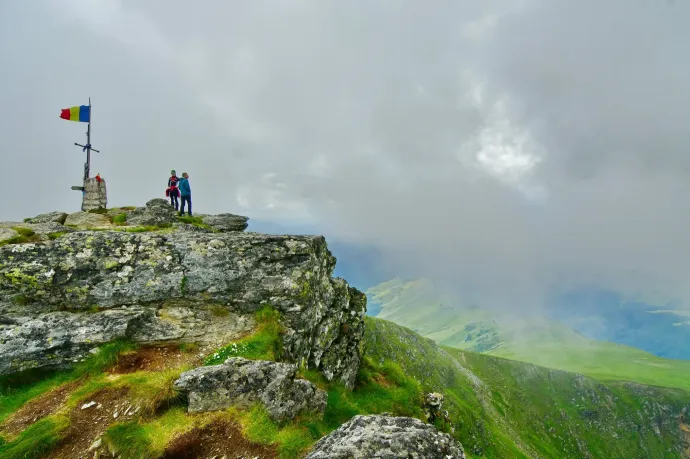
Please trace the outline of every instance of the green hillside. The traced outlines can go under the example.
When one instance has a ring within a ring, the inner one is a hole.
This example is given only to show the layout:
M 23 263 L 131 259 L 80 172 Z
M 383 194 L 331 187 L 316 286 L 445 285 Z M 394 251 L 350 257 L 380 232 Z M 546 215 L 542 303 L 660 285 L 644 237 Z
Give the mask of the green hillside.
M 71 452 L 85 450 L 100 436 L 107 450 L 97 449 L 93 457 L 151 458 L 212 457 L 179 451 L 177 445 L 201 448 L 205 441 L 218 446 L 232 436 L 234 448 L 259 448 L 270 457 L 291 458 L 302 457 L 317 440 L 357 414 L 384 413 L 426 419 L 423 406 L 424 394 L 437 391 L 444 395 L 443 409 L 448 417 L 435 420 L 436 427 L 453 435 L 462 443 L 469 458 L 690 458 L 690 429 L 685 416 L 690 407 L 690 393 L 683 390 L 613 382 L 601 382 L 588 377 L 491 356 L 442 347 L 404 327 L 380 319 L 365 318 L 364 361 L 360 367 L 353 392 L 344 389 L 339 383 L 327 383 L 319 372 L 305 371 L 301 374 L 329 393 L 324 417 L 301 416 L 285 424 L 276 424 L 257 406 L 250 409 L 236 408 L 209 413 L 187 413 L 185 397 L 180 397 L 171 384 L 183 370 L 198 364 L 199 348 L 173 345 L 150 347 L 127 343 L 112 343 L 71 370 L 59 372 L 45 379 L 5 378 L 0 387 L 0 458 L 85 457 Z M 275 314 L 263 313 L 256 317 L 262 324 L 256 332 L 205 356 L 208 364 L 231 355 L 272 359 L 281 337 Z M 112 409 L 136 406 L 143 407 L 141 415 L 122 420 L 110 415 Z M 200 438 L 192 434 L 225 425 L 234 426 L 232 433 Z M 84 410 L 84 404 L 96 400 L 108 411 Z
M 690 393 L 681 390 L 653 387 L 630 383 L 602 382 L 584 376 L 476 353 L 441 347 L 429 339 L 425 339 L 408 329 L 386 321 L 367 318 L 366 355 L 376 363 L 394 361 L 401 365 L 405 373 L 420 381 L 426 389 L 445 394 L 445 406 L 455 426 L 455 436 L 460 439 L 471 457 L 504 458 L 540 457 L 547 458 L 643 458 L 690 457 L 690 429 L 680 412 L 690 407 Z
M 632 347 L 588 339 L 565 325 L 539 317 L 511 316 L 504 313 L 496 317 L 488 311 L 473 307 L 460 307 L 452 296 L 439 294 L 430 282 L 423 280 L 404 282 L 396 279 L 372 288 L 368 293 L 372 301 L 382 307 L 377 317 L 395 322 L 406 327 L 445 346 L 485 353 L 557 369 L 583 374 L 603 380 L 620 380 L 690 390 L 690 361 L 664 359 Z

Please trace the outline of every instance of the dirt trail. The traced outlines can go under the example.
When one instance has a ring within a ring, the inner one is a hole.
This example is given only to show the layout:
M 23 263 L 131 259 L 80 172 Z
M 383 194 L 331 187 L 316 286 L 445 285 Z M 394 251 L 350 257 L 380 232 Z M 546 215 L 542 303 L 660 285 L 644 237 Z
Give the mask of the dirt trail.
M 49 415 L 61 408 L 67 400 L 70 394 L 79 384 L 78 382 L 70 382 L 62 385 L 31 400 L 15 412 L 0 425 L 0 433 L 8 437 L 13 437 L 21 432 L 32 424 Z
M 164 459 L 218 458 L 235 459 L 245 458 L 260 459 L 266 459 L 278 457 L 276 451 L 265 446 L 251 443 L 244 438 L 236 425 L 227 421 L 216 421 L 202 428 L 194 429 L 176 438 L 168 447 L 162 457 Z
M 168 369 L 177 368 L 184 366 L 197 366 L 201 365 L 203 359 L 198 352 L 186 351 L 181 351 L 176 343 L 158 346 L 148 346 L 142 347 L 132 352 L 123 354 L 119 357 L 116 365 L 106 373 L 115 374 L 125 374 L 140 371 L 163 371 Z
M 116 389 L 104 389 L 86 397 L 69 414 L 70 424 L 63 442 L 46 457 L 53 459 L 73 459 L 93 456 L 89 449 L 94 442 L 100 437 L 110 424 L 117 421 L 134 419 L 138 416 L 139 410 L 128 402 L 128 387 L 124 387 Z

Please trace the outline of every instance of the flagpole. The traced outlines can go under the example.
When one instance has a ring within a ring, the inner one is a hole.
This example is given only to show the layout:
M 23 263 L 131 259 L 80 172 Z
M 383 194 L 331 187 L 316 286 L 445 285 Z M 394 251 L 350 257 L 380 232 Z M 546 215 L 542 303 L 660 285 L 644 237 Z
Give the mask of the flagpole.
M 88 179 L 90 175 L 90 149 L 91 151 L 90 136 L 91 132 L 90 132 L 92 112 L 91 111 L 91 100 L 89 96 L 89 120 L 87 130 L 87 145 L 86 143 L 87 151 L 87 158 L 84 181 Z

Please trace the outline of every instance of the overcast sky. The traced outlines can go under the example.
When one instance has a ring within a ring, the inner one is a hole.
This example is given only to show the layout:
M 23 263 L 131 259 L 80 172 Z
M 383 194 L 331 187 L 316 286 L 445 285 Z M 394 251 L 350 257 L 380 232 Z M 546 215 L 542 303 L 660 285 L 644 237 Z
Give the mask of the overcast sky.
M 80 195 L 69 187 L 80 184 L 84 155 L 73 143 L 83 142 L 86 125 L 59 119 L 60 109 L 93 101 L 93 145 L 102 152 L 94 155 L 92 170 L 107 179 L 110 205 L 141 205 L 152 197 L 163 197 L 169 169 L 189 172 L 196 212 L 232 212 L 274 222 L 311 223 L 334 238 L 376 245 L 394 255 L 386 260 L 392 266 L 418 267 L 420 274 L 448 280 L 473 292 L 481 301 L 510 305 L 535 305 L 553 285 L 598 285 L 632 296 L 690 303 L 690 2 L 677 0 L 507 0 L 503 1 L 335 0 L 206 1 L 141 0 L 0 1 L 0 133 L 3 179 L 2 220 L 16 220 L 54 209 L 79 210 Z

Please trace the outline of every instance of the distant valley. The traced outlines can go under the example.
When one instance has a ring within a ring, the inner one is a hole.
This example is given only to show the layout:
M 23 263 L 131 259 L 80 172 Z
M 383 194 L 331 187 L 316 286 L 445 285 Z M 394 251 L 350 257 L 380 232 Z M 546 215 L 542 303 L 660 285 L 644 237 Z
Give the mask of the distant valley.
M 439 292 L 429 280 L 402 281 L 398 278 L 370 288 L 367 292 L 371 303 L 371 314 L 407 327 L 437 342 L 441 345 L 499 356 L 590 376 L 603 380 L 628 380 L 654 385 L 690 389 L 690 361 L 665 359 L 629 345 L 592 339 L 570 327 L 563 322 L 544 317 L 505 313 L 494 313 L 487 309 L 462 305 L 452 295 Z M 679 349 L 678 355 L 690 355 L 690 348 Z M 679 329 L 689 335 L 690 328 L 684 327 Z M 647 313 L 652 319 L 661 315 Z M 674 335 L 667 335 L 665 339 L 674 339 Z M 651 326 L 659 325 L 651 321 Z

